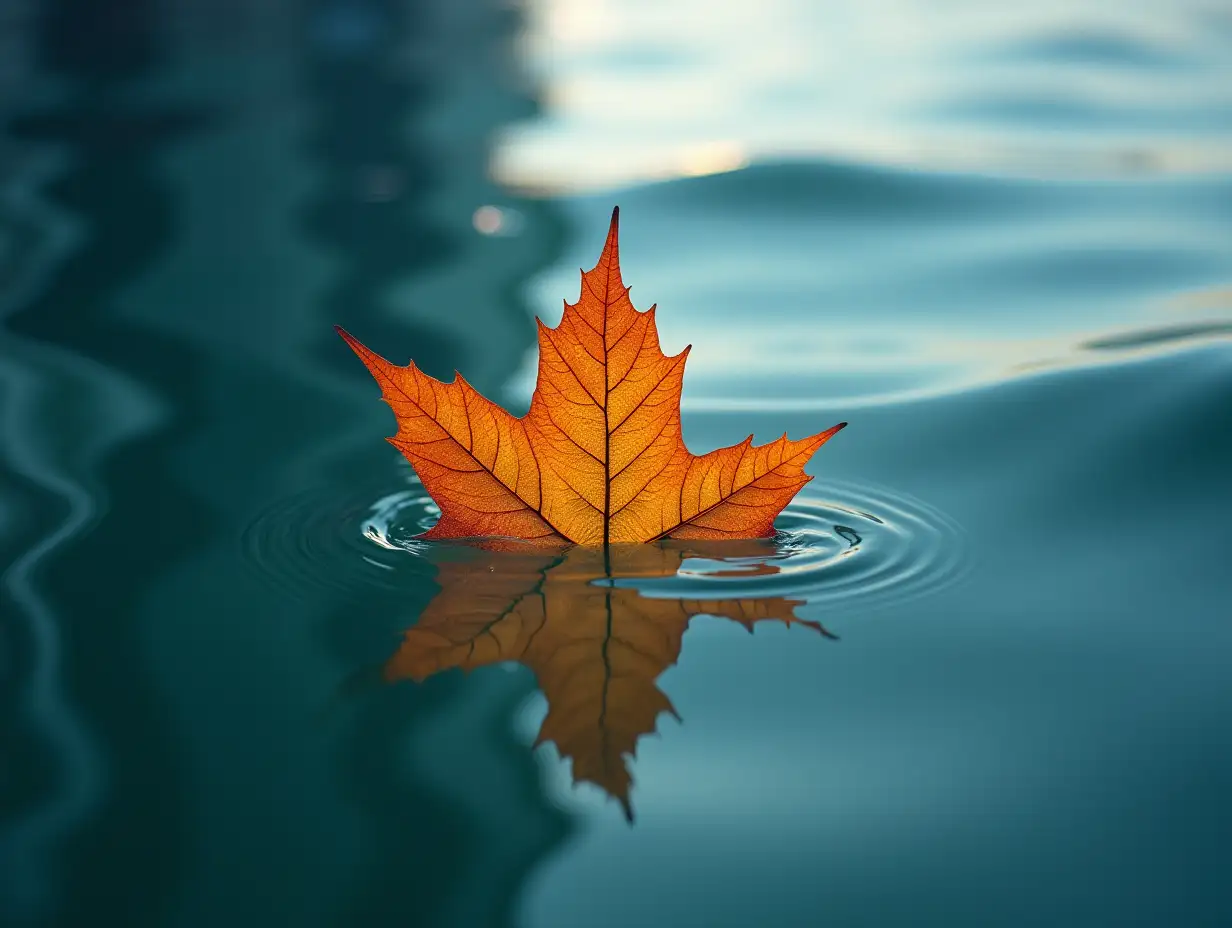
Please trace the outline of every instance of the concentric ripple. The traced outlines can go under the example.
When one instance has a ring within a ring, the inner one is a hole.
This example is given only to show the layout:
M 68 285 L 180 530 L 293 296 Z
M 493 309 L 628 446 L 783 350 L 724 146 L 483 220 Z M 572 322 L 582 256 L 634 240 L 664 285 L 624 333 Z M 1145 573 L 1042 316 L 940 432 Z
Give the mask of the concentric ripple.
M 431 577 L 434 567 L 420 555 L 433 546 L 412 537 L 427 530 L 439 518 L 439 510 L 413 475 L 381 485 L 367 484 L 343 488 L 321 487 L 280 499 L 251 521 L 242 538 L 245 562 L 268 582 L 301 599 L 311 599 L 329 591 L 344 593 L 380 588 L 397 589 L 411 583 L 414 576 Z
M 966 564 L 962 533 L 953 520 L 923 502 L 888 489 L 867 484 L 815 482 L 807 486 L 777 520 L 778 534 L 750 551 L 746 544 L 705 546 L 700 556 L 688 556 L 675 576 L 660 578 L 616 579 L 617 584 L 635 586 L 645 595 L 670 598 L 713 599 L 783 596 L 805 600 L 811 605 L 869 608 L 925 595 L 956 580 Z M 329 590 L 393 589 L 434 575 L 431 553 L 449 545 L 416 538 L 436 521 L 440 512 L 413 475 L 382 487 L 353 487 L 341 496 L 336 490 L 319 490 L 287 498 L 264 512 L 251 524 L 243 539 L 246 559 L 268 579 L 305 598 Z
M 922 597 L 960 578 L 966 565 L 962 531 L 953 520 L 935 508 L 903 494 L 876 485 L 815 481 L 803 490 L 776 521 L 778 531 L 768 554 L 751 557 L 707 557 L 688 559 L 674 577 L 636 583 L 644 595 L 699 599 L 782 596 L 806 600 L 810 604 L 865 608 Z

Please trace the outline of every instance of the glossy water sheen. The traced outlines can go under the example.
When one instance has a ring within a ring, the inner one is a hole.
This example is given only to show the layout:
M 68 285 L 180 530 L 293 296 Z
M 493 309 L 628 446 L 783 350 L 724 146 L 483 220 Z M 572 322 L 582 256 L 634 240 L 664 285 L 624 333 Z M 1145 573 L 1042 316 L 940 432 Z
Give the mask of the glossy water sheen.
M 1232 817 L 1232 121 L 1232 19 L 1217 2 L 1033 3 L 1019 12 L 973 3 L 652 4 L 545 2 L 530 9 L 525 32 L 498 4 L 360 0 L 220 4 L 213 0 L 40 0 L 0 15 L 0 919 L 4 925 L 818 926 L 1232 924 L 1227 876 Z M 814 480 L 755 549 L 663 553 L 672 570 L 612 561 L 589 574 L 414 540 L 436 512 L 384 436 L 393 430 L 374 383 L 330 328 L 339 322 L 385 355 L 467 380 L 515 409 L 526 403 L 533 380 L 533 314 L 552 324 L 597 253 L 612 203 L 622 206 L 622 258 L 637 306 L 655 303 L 665 350 L 693 343 L 683 403 L 692 450 L 851 423 L 811 464 Z M 476 596 L 506 596 L 502 581 L 544 573 L 544 600 L 603 608 L 618 633 L 623 614 L 779 597 L 831 633 L 692 615 L 646 670 L 671 707 L 631 760 L 633 825 L 599 788 L 576 787 L 554 744 L 531 749 L 548 709 L 530 671 L 504 664 L 386 684 L 391 655 L 469 562 Z

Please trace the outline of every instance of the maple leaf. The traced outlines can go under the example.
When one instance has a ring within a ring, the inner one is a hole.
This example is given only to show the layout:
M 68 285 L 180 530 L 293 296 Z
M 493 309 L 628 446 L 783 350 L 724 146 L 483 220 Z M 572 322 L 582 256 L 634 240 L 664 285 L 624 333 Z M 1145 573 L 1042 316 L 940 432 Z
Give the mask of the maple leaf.
M 803 466 L 846 422 L 801 440 L 779 439 L 763 446 L 752 446 L 752 435 L 740 444 L 696 456 L 687 450 L 681 432 L 680 403 L 687 348 L 671 358 L 660 351 L 653 305 L 644 313 L 634 309 L 620 275 L 617 207 L 598 265 L 583 274 L 579 301 L 565 306 L 562 322 L 553 330 L 538 320 L 539 377 L 528 413 L 519 419 L 482 396 L 459 375 L 444 384 L 413 366 L 399 367 L 375 354 L 343 329 L 337 330 L 373 374 L 397 419 L 398 433 L 388 440 L 408 458 L 443 515 L 423 538 L 502 536 L 526 539 L 562 539 L 588 545 L 657 540 L 770 536 L 776 516 L 810 478 Z
M 691 600 L 645 597 L 632 587 L 615 585 L 612 580 L 661 578 L 675 575 L 684 558 L 707 556 L 706 541 L 684 546 L 623 544 L 605 548 L 578 546 L 546 551 L 484 551 L 477 561 L 441 563 L 437 579 L 442 588 L 405 635 L 400 648 L 384 665 L 384 678 L 390 682 L 408 678 L 419 682 L 449 668 L 471 669 L 505 661 L 519 662 L 533 672 L 549 706 L 535 743 L 554 742 L 562 757 L 571 759 L 573 782 L 591 782 L 619 801 L 628 820 L 632 821 L 629 762 L 641 737 L 654 731 L 661 712 L 680 717 L 655 681 L 679 656 L 686 627 L 694 616 L 708 615 L 736 621 L 752 631 L 756 622 L 774 619 L 788 625 L 801 624 L 832 638 L 819 623 L 798 618 L 793 611 L 803 601 L 781 597 Z M 720 555 L 754 557 L 773 554 L 773 545 L 751 541 L 724 544 Z M 778 567 L 765 561 L 748 566 L 743 573 L 775 573 Z

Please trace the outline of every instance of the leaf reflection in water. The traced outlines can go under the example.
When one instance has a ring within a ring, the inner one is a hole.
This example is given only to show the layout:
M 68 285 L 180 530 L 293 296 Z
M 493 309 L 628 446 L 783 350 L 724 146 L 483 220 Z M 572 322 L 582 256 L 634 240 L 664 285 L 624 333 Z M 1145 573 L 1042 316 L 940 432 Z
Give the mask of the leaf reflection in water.
M 634 588 L 638 580 L 676 576 L 686 558 L 741 559 L 740 570 L 722 570 L 711 576 L 742 576 L 777 572 L 775 564 L 748 560 L 771 557 L 776 551 L 771 541 L 750 540 L 737 542 L 698 542 L 542 549 L 499 543 L 475 550 L 465 561 L 441 563 L 437 579 L 441 589 L 383 669 L 387 681 L 422 680 L 449 668 L 469 669 L 507 661 L 518 662 L 533 671 L 549 707 L 535 744 L 551 741 L 572 764 L 573 781 L 593 783 L 620 802 L 627 819 L 632 822 L 630 759 L 635 756 L 638 739 L 654 731 L 661 712 L 680 717 L 655 681 L 680 655 L 683 635 L 692 617 L 705 615 L 729 619 L 752 631 L 757 622 L 769 620 L 806 627 L 833 638 L 819 623 L 797 617 L 794 610 L 805 601 L 777 596 L 758 598 L 650 598 Z

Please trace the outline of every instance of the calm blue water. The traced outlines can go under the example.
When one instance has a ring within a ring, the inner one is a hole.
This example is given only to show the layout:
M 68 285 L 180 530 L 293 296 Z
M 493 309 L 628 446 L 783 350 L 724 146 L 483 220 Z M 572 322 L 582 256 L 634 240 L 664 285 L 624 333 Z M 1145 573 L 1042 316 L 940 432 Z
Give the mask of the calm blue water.
M 1036 4 L 1025 11 L 894 3 L 733 5 L 540 2 L 519 18 L 502 5 L 380 1 L 39 0 L 0 10 L 0 924 L 11 925 L 809 926 L 814 925 L 1229 925 L 1232 811 L 1232 108 L 1232 18 L 1218 3 Z M 595 567 L 583 552 L 560 563 L 415 541 L 436 515 L 405 462 L 381 440 L 394 426 L 372 380 L 331 330 L 338 322 L 389 358 L 467 380 L 516 410 L 534 387 L 534 314 L 553 325 L 599 251 L 612 205 L 622 206 L 622 261 L 638 307 L 655 304 L 665 350 L 693 344 L 684 392 L 685 438 L 693 450 L 852 423 L 809 466 L 817 478 L 779 520 L 776 539 L 737 551 L 646 549 Z M 421 674 L 407 630 L 458 632 L 517 601 L 510 623 L 475 636 L 486 666 Z M 833 635 L 775 621 L 785 609 Z M 625 775 L 631 824 L 611 793 Z

